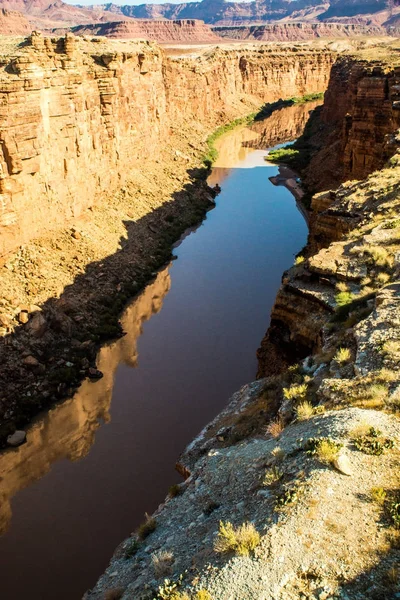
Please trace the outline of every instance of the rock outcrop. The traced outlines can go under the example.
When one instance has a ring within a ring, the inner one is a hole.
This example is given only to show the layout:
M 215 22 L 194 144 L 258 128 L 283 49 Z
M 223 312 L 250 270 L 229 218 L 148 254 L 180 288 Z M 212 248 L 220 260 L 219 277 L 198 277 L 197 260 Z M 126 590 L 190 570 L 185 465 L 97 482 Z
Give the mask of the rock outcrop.
M 173 21 L 169 20 L 135 20 L 132 19 L 123 21 L 84 25 L 72 28 L 72 32 L 76 35 L 98 35 L 112 38 L 125 39 L 142 39 L 153 40 L 159 42 L 213 42 L 218 41 L 218 36 L 206 25 L 202 21 L 190 19 Z
M 399 210 L 390 190 L 397 189 L 396 172 L 381 169 L 390 158 L 396 166 L 399 144 L 398 131 L 400 120 L 398 96 L 400 89 L 400 68 L 366 61 L 362 55 L 358 59 L 354 57 L 339 59 L 333 69 L 323 108 L 317 117 L 319 125 L 315 140 L 311 139 L 310 145 L 318 148 L 305 171 L 305 183 L 312 191 L 337 187 L 340 182 L 369 178 L 361 183 L 348 183 L 336 190 L 317 194 L 312 198 L 309 241 L 304 256 L 310 258 L 284 274 L 282 286 L 278 294 L 271 318 L 271 325 L 259 351 L 260 374 L 278 372 L 299 356 L 304 356 L 320 347 L 322 328 L 335 312 L 337 305 L 338 286 L 348 284 L 353 294 L 361 294 L 362 282 L 371 277 L 366 255 L 361 253 L 361 262 L 355 256 L 353 245 L 364 244 L 364 231 L 361 226 L 378 218 L 379 214 Z M 372 246 L 387 245 L 383 230 L 378 229 Z M 381 193 L 382 181 L 386 181 L 388 194 Z M 378 264 L 376 273 L 385 266 Z
M 385 29 L 377 26 L 356 25 L 352 24 L 320 23 L 297 22 L 295 23 L 280 23 L 264 25 L 222 27 L 213 27 L 213 31 L 219 36 L 226 38 L 244 40 L 273 41 L 292 41 L 309 40 L 321 38 L 340 38 L 366 36 L 381 36 L 386 34 Z
M 262 47 L 225 51 L 218 48 L 200 60 L 168 59 L 156 45 L 144 43 L 128 47 L 122 44 L 106 47 L 69 35 L 63 40 L 53 42 L 49 39 L 33 34 L 30 44 L 7 60 L 1 75 L 1 98 L 3 107 L 0 122 L 1 149 L 0 160 L 2 175 L 0 182 L 0 257 L 32 238 L 75 219 L 96 202 L 96 198 L 122 186 L 130 168 L 142 163 L 166 141 L 172 126 L 178 128 L 182 120 L 214 125 L 222 118 L 229 120 L 262 105 L 286 97 L 325 89 L 333 58 L 330 52 L 292 52 L 287 48 L 274 55 Z

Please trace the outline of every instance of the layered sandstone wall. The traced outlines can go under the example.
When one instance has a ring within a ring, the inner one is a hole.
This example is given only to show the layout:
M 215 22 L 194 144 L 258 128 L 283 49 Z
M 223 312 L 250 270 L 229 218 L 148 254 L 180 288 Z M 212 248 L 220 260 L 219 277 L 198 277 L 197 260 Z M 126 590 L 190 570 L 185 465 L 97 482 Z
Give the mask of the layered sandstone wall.
M 80 25 L 71 29 L 75 35 L 97 35 L 120 39 L 139 39 L 154 40 L 158 42 L 212 42 L 218 40 L 218 36 L 203 21 L 192 19 L 170 20 L 135 20 L 132 19 L 123 21 Z
M 272 41 L 291 41 L 310 40 L 318 38 L 341 38 L 363 36 L 379 36 L 387 34 L 384 29 L 375 25 L 365 26 L 367 25 L 329 23 L 317 23 L 297 22 L 295 23 L 283 23 L 262 25 L 222 27 L 214 27 L 213 31 L 218 35 L 225 38 L 245 40 Z
M 394 133 L 400 126 L 400 67 L 391 68 L 358 59 L 356 56 L 340 58 L 333 67 L 324 105 L 319 118 L 319 132 L 311 142 L 317 150 L 305 172 L 304 180 L 311 192 L 325 190 L 349 179 L 362 179 L 375 170 L 380 169 L 395 151 Z
M 400 126 L 400 67 L 392 68 L 352 57 L 338 59 L 333 69 L 323 108 L 317 117 L 318 123 L 312 124 L 315 135 L 309 142 L 311 147 L 315 146 L 317 150 L 305 172 L 305 180 L 310 190 L 326 190 L 314 196 L 311 203 L 309 240 L 303 254 L 310 257 L 284 274 L 281 287 L 271 314 L 271 324 L 259 350 L 259 375 L 281 372 L 286 365 L 311 352 L 315 352 L 321 343 L 322 328 L 337 310 L 336 295 L 338 282 L 346 283 L 359 294 L 361 282 L 370 272 L 352 257 L 349 244 L 341 242 L 348 233 L 359 228 L 376 213 L 392 210 L 393 200 L 390 196 L 385 209 L 380 198 L 382 185 L 386 186 L 383 191 L 391 190 L 392 182 L 383 184 L 379 171 L 399 149 L 398 130 Z M 350 254 L 343 261 L 342 253 Z M 398 190 L 397 180 L 393 189 Z M 393 173 L 388 171 L 388 180 Z M 350 182 L 340 187 L 341 182 Z M 368 262 L 364 256 L 364 266 Z
M 0 171 L 0 257 L 33 238 L 53 229 L 63 227 L 96 203 L 99 198 L 121 187 L 133 167 L 143 165 L 148 157 L 156 155 L 160 146 L 168 142 L 172 130 L 203 127 L 205 133 L 223 122 L 250 112 L 264 103 L 307 92 L 321 91 L 326 88 L 333 59 L 332 53 L 322 51 L 292 52 L 284 47 L 278 53 L 252 47 L 230 50 L 214 49 L 197 58 L 175 59 L 167 57 L 157 45 L 149 43 L 91 42 L 68 35 L 64 39 L 52 40 L 33 34 L 31 44 L 17 50 L 14 56 L 4 58 L 0 79 Z

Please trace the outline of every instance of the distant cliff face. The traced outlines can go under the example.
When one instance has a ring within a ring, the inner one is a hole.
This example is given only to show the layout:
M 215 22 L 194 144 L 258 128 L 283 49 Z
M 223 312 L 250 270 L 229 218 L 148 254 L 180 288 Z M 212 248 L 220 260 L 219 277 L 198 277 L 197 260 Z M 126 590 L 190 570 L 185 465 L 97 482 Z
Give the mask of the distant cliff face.
M 363 25 L 327 23 L 314 23 L 300 22 L 298 23 L 279 23 L 267 25 L 220 27 L 214 27 L 213 30 L 219 36 L 226 38 L 245 40 L 272 41 L 294 41 L 309 40 L 321 38 L 340 38 L 372 35 L 373 36 L 385 35 L 385 29 L 373 25 L 369 26 Z
M 218 36 L 212 32 L 211 28 L 202 21 L 190 19 L 180 20 L 135 20 L 131 19 L 118 22 L 111 22 L 99 24 L 91 24 L 74 27 L 72 30 L 75 35 L 98 35 L 120 39 L 143 39 L 154 40 L 160 42 L 189 42 L 194 41 L 209 42 L 218 41 Z
M 1 74 L 0 163 L 2 174 L 0 181 L 0 256 L 38 235 L 66 224 L 94 204 L 97 197 L 121 187 L 130 170 L 155 154 L 160 146 L 169 142 L 171 128 L 178 129 L 190 123 L 209 131 L 217 125 L 247 113 L 264 103 L 326 89 L 333 58 L 330 52 L 292 52 L 289 48 L 273 54 L 258 46 L 234 50 L 217 49 L 197 59 L 175 59 L 166 57 L 158 46 L 144 42 L 127 46 L 125 42 L 96 43 L 69 35 L 59 41 L 34 35 L 30 46 L 17 50 L 14 58 L 8 60 Z
M 3 35 L 26 35 L 30 33 L 31 29 L 30 25 L 28 21 L 23 14 L 17 11 L 12 11 L 5 9 L 0 9 L 0 34 Z

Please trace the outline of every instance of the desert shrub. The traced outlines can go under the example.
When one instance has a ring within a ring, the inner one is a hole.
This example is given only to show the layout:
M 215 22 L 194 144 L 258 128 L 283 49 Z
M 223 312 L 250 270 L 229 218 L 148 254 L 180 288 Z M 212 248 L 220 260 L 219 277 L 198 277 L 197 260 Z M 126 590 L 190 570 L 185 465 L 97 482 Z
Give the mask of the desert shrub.
M 175 560 L 172 552 L 164 550 L 160 550 L 160 551 L 153 553 L 151 559 L 154 572 L 157 578 L 163 577 L 170 574 L 172 569 L 172 566 Z
M 336 442 L 330 438 L 320 437 L 322 438 L 310 438 L 307 442 L 304 448 L 307 454 L 311 456 L 315 456 L 318 460 L 324 464 L 332 464 L 337 457 L 341 448 L 342 448 L 342 444 Z
M 221 520 L 219 527 L 219 532 L 214 547 L 215 551 L 219 553 L 224 553 L 233 552 L 241 556 L 248 556 L 260 544 L 260 536 L 253 524 L 248 522 L 243 524 L 236 528 L 228 521 L 224 523 Z
M 140 545 L 137 539 L 130 539 L 125 549 L 125 553 L 124 555 L 126 559 L 132 558 L 137 552 L 139 549 Z
M 274 484 L 280 481 L 284 475 L 283 471 L 276 466 L 274 466 L 269 469 L 265 473 L 262 481 L 262 485 L 265 486 L 269 486 Z
M 285 147 L 269 151 L 268 155 L 266 157 L 267 162 L 278 162 L 276 163 L 282 162 L 288 165 L 294 164 L 300 153 L 299 150 L 294 149 L 290 146 L 285 146 Z
M 375 400 L 383 401 L 386 397 L 388 393 L 388 389 L 385 385 L 381 384 L 372 384 L 374 385 L 370 386 L 366 393 L 368 399 Z
M 400 529 L 400 503 L 396 502 L 393 502 L 390 506 L 390 512 L 391 518 L 393 523 L 397 529 Z
M 177 484 L 173 484 L 169 489 L 169 496 L 173 498 L 183 494 L 184 489 L 183 488 L 181 485 Z
M 304 399 L 307 393 L 308 386 L 304 383 L 299 385 L 293 384 L 288 388 L 283 388 L 283 392 L 284 398 L 291 401 L 295 400 L 296 401 L 300 401 Z
M 177 580 L 171 580 L 167 578 L 164 580 L 163 584 L 159 586 L 157 593 L 156 600 L 191 600 L 188 594 L 184 592 L 180 592 L 179 589 L 182 585 L 183 577 L 182 573 Z
M 206 590 L 204 589 L 200 589 L 196 594 L 196 600 L 212 600 L 211 594 Z
M 377 284 L 384 285 L 390 281 L 390 276 L 388 273 L 384 272 L 380 272 L 376 277 Z
M 371 490 L 371 497 L 373 501 L 380 505 L 383 505 L 385 501 L 387 495 L 385 491 L 382 487 L 373 487 Z
M 395 229 L 399 227 L 400 227 L 400 219 L 396 219 L 393 221 L 384 223 L 382 226 L 382 229 Z
M 296 411 L 296 416 L 299 421 L 303 421 L 309 419 L 314 413 L 314 411 L 313 407 L 311 403 L 307 401 L 303 401 L 297 406 Z
M 346 306 L 350 304 L 355 298 L 354 294 L 348 291 L 343 291 L 336 294 L 335 299 L 337 306 L 340 307 Z
M 351 357 L 351 353 L 350 349 L 340 347 L 342 348 L 339 348 L 334 357 L 334 360 L 340 364 L 344 364 L 350 361 Z
M 394 340 L 388 340 L 383 344 L 382 349 L 383 353 L 389 356 L 395 356 L 400 353 L 400 341 Z
M 381 246 L 368 245 L 362 249 L 364 249 L 364 253 L 369 256 L 374 265 L 382 267 L 392 266 L 393 262 L 393 257 L 385 248 Z
M 276 503 L 275 510 L 281 510 L 284 508 L 293 504 L 298 500 L 300 496 L 301 490 L 299 486 L 294 486 L 289 488 L 284 489 L 281 493 L 276 496 Z
M 148 537 L 151 533 L 155 531 L 157 524 L 156 520 L 152 517 L 149 517 L 146 513 L 146 520 L 139 526 L 137 531 L 138 537 L 142 540 L 143 540 Z
M 390 438 L 386 438 L 382 436 L 382 432 L 374 427 L 370 427 L 367 433 L 354 438 L 352 440 L 356 448 L 360 451 L 366 454 L 370 455 L 374 455 L 378 456 L 383 454 L 386 450 L 394 448 L 394 442 Z

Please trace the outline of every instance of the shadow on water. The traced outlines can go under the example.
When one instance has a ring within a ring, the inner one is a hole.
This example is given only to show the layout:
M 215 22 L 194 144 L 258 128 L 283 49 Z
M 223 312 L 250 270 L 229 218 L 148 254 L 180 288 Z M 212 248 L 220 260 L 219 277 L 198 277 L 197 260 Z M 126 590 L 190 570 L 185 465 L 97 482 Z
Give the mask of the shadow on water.
M 278 170 L 264 161 L 264 148 L 299 136 L 305 124 L 311 106 L 294 106 L 275 112 L 268 120 L 231 132 L 218 141 L 220 156 L 208 183 L 223 185 L 216 207 L 200 227 L 187 231 L 175 249 L 178 259 L 163 270 L 125 310 L 121 322 L 126 335 L 102 348 L 95 363 L 105 376 L 97 382 L 85 380 L 73 398 L 55 406 L 29 426 L 27 444 L 0 454 L 0 571 L 2 595 L 16 599 L 29 597 L 33 600 L 78 600 L 104 570 L 115 546 L 139 524 L 145 511 L 152 512 L 163 499 L 169 486 L 180 479 L 173 468 L 176 458 L 201 427 L 223 408 L 231 393 L 256 376 L 255 351 L 265 331 L 282 274 L 306 240 L 307 226 L 292 196 L 285 188 L 272 186 L 268 178 Z M 112 285 L 145 275 L 125 250 L 128 244 L 135 244 L 138 252 L 157 252 L 159 241 L 148 232 L 157 222 L 154 213 L 135 223 L 127 223 L 127 235 L 118 254 L 91 266 L 66 289 L 60 303 L 69 307 L 62 316 L 56 310 L 47 312 L 50 327 L 57 326 L 79 340 L 85 340 L 85 324 L 75 318 L 81 312 L 73 299 L 85 297 L 87 304 L 109 292 L 100 274 L 106 269 L 115 275 Z M 41 361 L 52 366 L 45 335 L 38 342 L 37 354 Z M 192 190 L 185 189 L 173 201 L 176 211 Z M 167 223 L 167 206 L 158 210 Z M 20 331 L 13 342 L 18 342 L 24 334 Z M 32 385 L 38 374 L 32 371 Z M 69 392 L 66 383 L 60 393 Z M 280 127 L 284 134 L 277 139 Z

